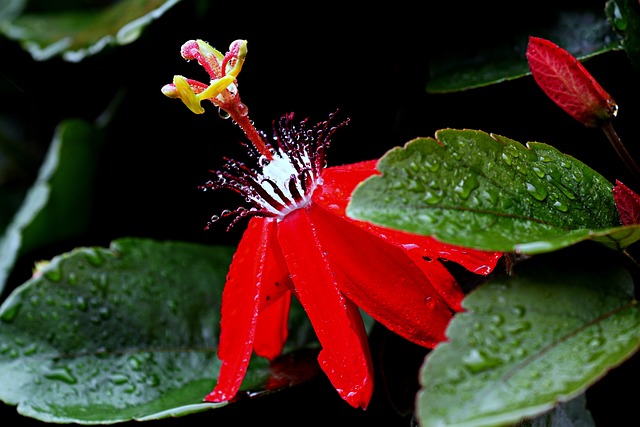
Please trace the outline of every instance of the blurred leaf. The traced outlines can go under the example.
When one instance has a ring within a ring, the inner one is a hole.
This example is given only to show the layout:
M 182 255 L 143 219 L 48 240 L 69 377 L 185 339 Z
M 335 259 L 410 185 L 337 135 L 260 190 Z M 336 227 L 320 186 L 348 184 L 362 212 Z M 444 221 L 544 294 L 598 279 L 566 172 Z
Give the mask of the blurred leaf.
M 453 46 L 433 58 L 430 71 L 431 75 L 426 88 L 429 93 L 442 93 L 460 91 L 489 85 L 522 77 L 530 73 L 525 56 L 529 35 L 545 38 L 563 47 L 578 59 L 583 60 L 609 51 L 621 49 L 620 40 L 608 21 L 603 7 L 592 7 L 588 9 L 583 6 L 569 10 L 559 3 L 557 8 L 545 9 L 545 20 L 537 26 L 518 27 L 514 32 L 501 32 L 498 40 L 484 40 L 482 31 L 473 34 L 474 40 L 465 40 L 462 46 Z
M 525 420 L 518 425 L 518 427 L 596 427 L 594 420 L 586 407 L 586 400 L 585 393 L 567 402 L 558 404 L 553 410 L 538 417 L 530 420 Z
M 640 10 L 638 7 L 638 2 L 634 0 L 608 0 L 605 9 L 609 20 L 613 28 L 622 38 L 622 46 L 633 65 L 640 71 Z
M 96 54 L 109 45 L 124 45 L 137 40 L 144 28 L 181 0 L 121 0 L 113 2 L 102 8 L 90 8 L 62 9 L 53 2 L 49 3 L 50 7 L 45 11 L 30 13 L 28 7 L 22 14 L 15 16 L 16 7 L 11 8 L 7 7 L 6 14 L 0 8 L 0 32 L 10 39 L 18 41 L 24 49 L 31 53 L 35 60 L 43 61 L 59 55 L 64 59 L 71 62 L 78 62 L 88 56 Z
M 22 121 L 19 117 L 0 113 L 0 236 L 2 235 L 18 209 L 29 187 L 33 183 L 42 159 L 33 145 L 26 139 Z
M 0 292 L 4 287 L 6 280 L 18 256 L 36 248 L 71 237 L 85 230 L 88 224 L 92 197 L 92 187 L 97 157 L 102 144 L 102 133 L 93 126 L 81 120 L 72 119 L 63 122 L 58 126 L 36 181 L 27 193 L 20 208 L 0 239 Z
M 110 248 L 78 248 L 40 265 L 33 278 L 15 290 L 0 308 L 0 398 L 8 404 L 17 405 L 20 413 L 46 422 L 96 424 L 182 415 L 224 405 L 203 402 L 204 397 L 214 386 L 220 363 L 216 356 L 221 292 L 234 249 L 177 242 L 161 242 L 134 238 L 115 241 Z M 241 389 L 252 393 L 290 386 L 320 372 L 316 361 L 317 353 L 281 357 L 270 367 L 266 359 L 254 358 Z M 300 321 L 291 323 L 295 334 L 298 326 L 307 326 Z
M 422 425 L 437 425 L 475 427 L 503 425 L 538 415 L 585 392 L 588 387 L 632 355 L 640 346 L 640 311 L 634 296 L 634 285 L 630 272 L 622 267 L 622 256 L 612 250 L 593 251 L 578 256 L 574 253 L 554 254 L 532 258 L 517 265 L 512 276 L 497 277 L 471 292 L 463 302 L 466 311 L 455 316 L 447 331 L 448 342 L 439 345 L 427 356 L 421 372 L 421 390 L 418 395 L 417 412 Z
M 479 131 L 446 129 L 436 131 L 436 138 L 419 138 L 387 152 L 378 163 L 379 175 L 370 177 L 355 188 L 346 213 L 353 218 L 413 233 L 432 236 L 446 243 L 483 250 L 532 254 L 553 251 L 586 240 L 595 240 L 613 248 L 623 248 L 640 239 L 640 226 L 621 227 L 612 192 L 612 184 L 588 166 L 548 145 L 531 141 L 526 146 L 504 137 Z

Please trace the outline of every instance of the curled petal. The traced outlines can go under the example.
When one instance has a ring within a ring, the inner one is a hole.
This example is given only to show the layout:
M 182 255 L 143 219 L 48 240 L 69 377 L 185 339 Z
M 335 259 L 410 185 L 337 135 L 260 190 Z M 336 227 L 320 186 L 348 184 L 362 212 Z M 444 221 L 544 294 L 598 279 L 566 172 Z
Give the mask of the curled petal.
M 310 210 L 310 217 L 320 237 L 322 247 L 338 280 L 338 286 L 341 291 L 367 313 L 393 331 L 414 343 L 430 348 L 445 339 L 444 331 L 452 316 L 452 312 L 428 279 L 404 251 L 371 234 L 347 220 L 333 214 L 320 206 L 316 206 Z
M 230 266 L 222 296 L 221 319 L 221 329 L 218 355 L 222 362 L 217 383 L 213 391 L 206 396 L 205 401 L 218 402 L 232 399 L 239 389 L 247 369 L 253 348 L 259 314 L 261 287 L 265 279 L 278 276 L 280 272 L 271 270 L 275 265 L 264 262 L 273 249 L 272 244 L 276 242 L 268 240 L 275 234 L 275 222 L 262 218 L 252 218 L 239 244 Z
M 321 367 L 342 398 L 354 407 L 366 408 L 371 398 L 373 390 L 373 371 L 367 336 L 358 307 L 344 297 L 336 285 L 333 273 L 317 239 L 315 230 L 305 209 L 298 209 L 285 217 L 278 225 L 278 239 L 295 287 L 294 292 L 307 313 L 322 347 L 318 359 Z
M 568 52 L 548 40 L 530 36 L 526 54 L 530 70 L 536 82 L 546 94 L 551 99 L 567 113 L 588 127 L 595 127 L 616 115 L 618 107 L 613 99 L 600 85 L 577 59 Z

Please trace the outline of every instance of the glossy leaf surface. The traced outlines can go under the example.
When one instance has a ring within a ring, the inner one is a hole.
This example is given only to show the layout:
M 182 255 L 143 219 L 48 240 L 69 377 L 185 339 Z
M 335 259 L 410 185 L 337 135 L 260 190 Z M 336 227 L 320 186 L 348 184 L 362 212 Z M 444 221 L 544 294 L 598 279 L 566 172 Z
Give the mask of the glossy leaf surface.
M 500 26 L 500 30 L 492 37 L 488 22 L 472 20 L 469 24 L 478 27 L 473 39 L 454 39 L 439 46 L 440 53 L 435 55 L 430 67 L 430 77 L 426 88 L 429 93 L 448 93 L 477 88 L 519 78 L 530 74 L 525 57 L 528 35 L 535 34 L 556 41 L 580 60 L 584 60 L 594 56 L 621 49 L 620 38 L 612 28 L 604 12 L 604 5 L 571 6 L 558 5 L 552 9 L 539 5 L 535 8 L 524 9 L 514 4 L 514 11 L 508 11 L 508 6 L 495 4 L 502 16 L 509 16 L 509 12 L 517 14 L 541 14 L 537 25 L 524 28 L 518 25 L 519 20 L 513 20 L 515 24 Z
M 612 193 L 612 184 L 599 174 L 578 160 L 542 143 L 530 141 L 526 146 L 504 137 L 474 130 L 445 129 L 437 132 L 435 138 L 421 138 L 389 151 L 377 164 L 381 175 L 371 177 L 357 186 L 346 213 L 353 218 L 418 234 L 429 235 L 447 243 L 484 250 L 533 254 L 551 251 L 592 238 L 614 248 L 626 247 L 640 238 L 640 230 L 635 226 L 621 228 Z
M 565 402 L 581 394 L 609 370 L 625 361 L 640 347 L 640 311 L 634 298 L 634 286 L 630 272 L 623 268 L 617 253 L 603 249 L 579 256 L 573 253 L 541 255 L 518 265 L 512 277 L 498 277 L 477 288 L 462 302 L 467 311 L 453 318 L 447 331 L 448 340 L 428 355 L 421 371 L 421 388 L 417 404 L 418 418 L 424 426 L 460 426 L 471 427 L 509 425 L 527 417 L 534 417 L 551 409 L 559 402 Z
M 48 422 L 109 423 L 181 415 L 221 405 L 203 403 L 204 397 L 214 386 L 220 363 L 216 356 L 221 292 L 234 248 L 205 246 L 178 242 L 162 242 L 134 239 L 123 239 L 113 243 L 110 248 L 79 248 L 39 266 L 33 278 L 14 291 L 0 309 L 0 397 L 6 404 L 17 405 L 21 414 Z M 253 358 L 241 390 L 261 392 L 274 384 L 267 359 Z M 297 376 L 287 373 L 286 363 L 280 363 L 277 388 L 300 382 L 299 375 L 314 375 L 303 372 Z

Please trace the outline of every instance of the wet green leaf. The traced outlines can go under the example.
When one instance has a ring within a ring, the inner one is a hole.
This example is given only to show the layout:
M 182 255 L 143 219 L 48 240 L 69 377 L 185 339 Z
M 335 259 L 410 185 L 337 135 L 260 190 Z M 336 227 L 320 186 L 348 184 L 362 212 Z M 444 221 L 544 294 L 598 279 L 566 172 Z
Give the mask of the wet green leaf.
M 0 400 L 16 406 L 21 414 L 48 422 L 111 423 L 135 419 L 152 419 L 186 414 L 224 405 L 203 403 L 203 398 L 214 387 L 219 364 L 216 354 L 219 320 L 220 299 L 233 248 L 208 246 L 179 242 L 162 242 L 140 239 L 122 239 L 112 243 L 110 248 L 78 248 L 39 266 L 33 278 L 15 290 L 0 308 Z M 266 391 L 272 374 L 266 359 L 254 358 L 243 383 L 242 390 L 260 392 Z M 318 370 L 315 353 L 309 361 L 310 368 L 296 377 L 287 374 L 286 359 L 280 363 L 277 387 L 287 387 L 286 382 L 302 382 L 306 375 L 314 375 Z M 296 327 L 307 326 L 299 320 L 292 323 Z M 300 370 L 300 358 L 295 369 Z
M 583 60 L 611 51 L 621 49 L 620 38 L 610 26 L 603 7 L 587 7 L 569 8 L 558 5 L 557 9 L 544 9 L 545 17 L 535 26 L 517 27 L 511 31 L 500 31 L 498 39 L 486 39 L 482 30 L 482 25 L 489 25 L 484 21 L 477 23 L 478 31 L 473 34 L 472 39 L 459 36 L 455 40 L 460 44 L 441 48 L 442 53 L 433 58 L 430 71 L 430 78 L 427 84 L 427 93 L 445 93 L 472 89 L 522 77 L 529 74 L 525 53 L 529 35 L 545 38 L 563 47 L 577 58 Z
M 578 160 L 542 143 L 530 141 L 526 146 L 504 137 L 479 131 L 446 129 L 436 132 L 436 138 L 419 138 L 387 152 L 377 165 L 381 175 L 374 176 L 358 185 L 346 212 L 353 218 L 414 233 L 432 236 L 447 243 L 484 250 L 532 254 L 552 251 L 586 240 L 595 240 L 610 247 L 623 248 L 640 239 L 639 226 L 621 227 L 612 192 L 613 185 L 599 174 Z
M 6 280 L 18 256 L 31 250 L 75 235 L 85 230 L 88 224 L 92 197 L 92 187 L 96 169 L 95 165 L 103 140 L 102 131 L 94 126 L 78 119 L 70 119 L 61 123 L 57 128 L 44 161 L 40 168 L 37 179 L 24 198 L 20 207 L 0 238 L 0 292 L 4 287 Z
M 58 55 L 67 61 L 76 62 L 102 51 L 106 46 L 127 44 L 137 40 L 144 28 L 181 0 L 119 0 L 101 8 L 87 8 L 86 5 L 72 8 L 49 3 L 45 11 L 30 12 L 28 7 L 23 11 L 20 4 L 10 5 L 0 10 L 0 32 L 9 38 L 18 41 L 24 49 L 28 51 L 35 60 L 46 60 Z
M 448 341 L 436 347 L 427 357 L 421 371 L 421 388 L 417 399 L 417 413 L 422 426 L 477 427 L 505 425 L 542 414 L 562 402 L 566 402 L 584 393 L 587 388 L 638 350 L 640 346 L 640 311 L 634 296 L 634 285 L 630 272 L 624 268 L 619 253 L 602 248 L 598 251 L 577 255 L 573 253 L 539 255 L 519 264 L 511 277 L 498 277 L 480 286 L 462 301 L 466 311 L 455 316 L 447 331 Z

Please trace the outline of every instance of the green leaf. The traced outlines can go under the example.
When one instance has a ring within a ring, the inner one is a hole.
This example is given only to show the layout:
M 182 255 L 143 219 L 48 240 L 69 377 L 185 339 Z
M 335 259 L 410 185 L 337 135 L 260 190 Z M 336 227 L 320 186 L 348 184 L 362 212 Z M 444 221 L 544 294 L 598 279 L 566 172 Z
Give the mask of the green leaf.
M 6 280 L 18 256 L 36 248 L 71 237 L 85 230 L 88 225 L 92 196 L 92 189 L 96 168 L 96 162 L 103 140 L 103 134 L 99 129 L 79 119 L 71 119 L 63 122 L 57 127 L 45 159 L 41 167 L 37 178 L 22 202 L 21 206 L 0 238 L 0 292 L 4 287 Z
M 561 46 L 581 61 L 603 53 L 621 49 L 620 39 L 610 25 L 602 7 L 581 7 L 569 9 L 565 6 L 560 5 L 545 10 L 545 19 L 534 25 L 518 26 L 512 31 L 500 31 L 498 39 L 485 39 L 480 28 L 472 34 L 458 34 L 454 40 L 461 41 L 462 45 L 445 47 L 440 55 L 436 55 L 431 62 L 430 77 L 426 88 L 429 93 L 445 93 L 472 89 L 519 78 L 530 74 L 525 55 L 529 35 L 545 38 Z M 476 22 L 483 22 L 480 16 Z
M 612 184 L 599 174 L 578 160 L 542 143 L 530 142 L 526 146 L 504 137 L 475 130 L 444 129 L 436 132 L 436 138 L 419 138 L 387 152 L 378 163 L 379 175 L 372 176 L 356 187 L 346 213 L 353 218 L 422 235 L 430 235 L 446 243 L 484 250 L 532 254 L 553 251 L 591 238 L 610 247 L 622 248 L 638 240 L 640 236 L 639 226 L 621 227 L 612 192 Z
M 455 316 L 447 330 L 447 342 L 439 345 L 427 356 L 420 375 L 421 387 L 417 400 L 417 413 L 422 426 L 475 427 L 503 425 L 538 415 L 585 392 L 588 387 L 632 355 L 640 346 L 640 311 L 634 296 L 634 285 L 630 272 L 622 267 L 621 254 L 602 248 L 595 252 L 591 246 L 587 254 L 576 256 L 575 252 L 540 255 L 517 265 L 512 276 L 496 277 L 470 293 L 462 303 L 466 311 Z
M 636 0 L 608 0 L 605 9 L 609 20 L 614 29 L 622 38 L 622 46 L 631 62 L 640 71 L 640 14 Z
M 144 28 L 181 0 L 119 0 L 101 8 L 78 7 L 74 9 L 59 8 L 52 2 L 46 12 L 28 13 L 28 9 L 23 13 L 15 17 L 17 7 L 7 7 L 0 16 L 0 32 L 9 38 L 18 41 L 24 49 L 28 51 L 35 60 L 43 61 L 59 55 L 64 59 L 71 62 L 78 62 L 103 50 L 106 46 L 127 44 L 137 40 Z
M 180 415 L 224 405 L 203 403 L 203 397 L 213 389 L 219 367 L 216 355 L 221 293 L 234 248 L 209 246 L 178 242 L 160 242 L 142 239 L 122 239 L 112 243 L 110 248 L 80 248 L 40 265 L 33 278 L 15 290 L 0 308 L 0 400 L 16 406 L 21 414 L 48 422 L 111 423 L 135 419 L 151 419 Z M 264 391 L 271 374 L 267 360 L 255 357 L 242 385 L 243 390 Z M 312 368 L 301 375 L 313 375 L 319 370 L 313 355 Z M 300 378 L 288 376 L 291 382 L 301 382 Z M 278 378 L 287 373 L 284 365 Z M 299 357 L 296 370 L 302 370 Z

